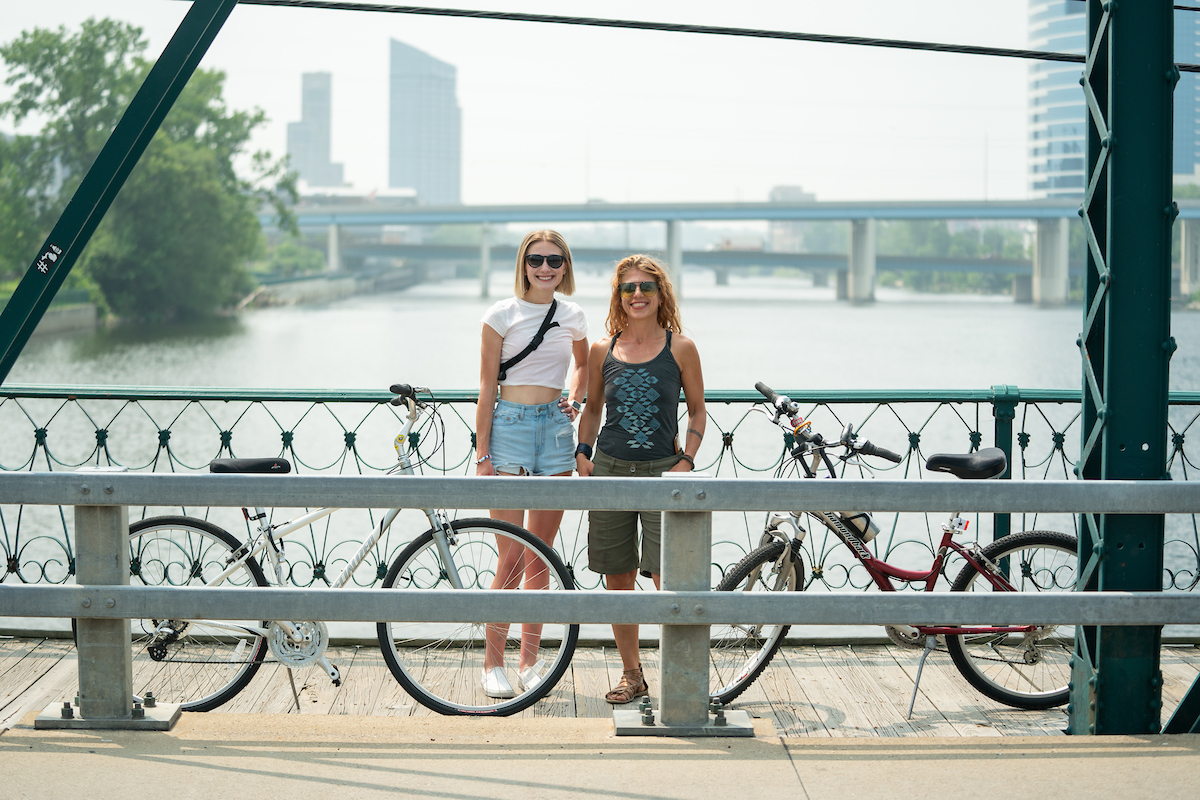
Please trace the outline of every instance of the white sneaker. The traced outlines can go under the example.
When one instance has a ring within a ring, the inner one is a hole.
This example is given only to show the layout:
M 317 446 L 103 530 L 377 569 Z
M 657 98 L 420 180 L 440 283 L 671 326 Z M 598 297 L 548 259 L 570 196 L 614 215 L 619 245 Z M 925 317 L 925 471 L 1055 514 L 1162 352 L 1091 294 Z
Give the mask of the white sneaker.
M 523 691 L 528 691 L 533 689 L 541 683 L 544 677 L 545 664 L 544 660 L 539 659 L 534 665 L 525 668 L 519 671 L 518 676 L 518 687 Z
M 481 681 L 484 692 L 488 697 L 500 699 L 514 698 L 516 694 L 508 680 L 503 667 L 496 667 L 489 670 L 483 670 Z

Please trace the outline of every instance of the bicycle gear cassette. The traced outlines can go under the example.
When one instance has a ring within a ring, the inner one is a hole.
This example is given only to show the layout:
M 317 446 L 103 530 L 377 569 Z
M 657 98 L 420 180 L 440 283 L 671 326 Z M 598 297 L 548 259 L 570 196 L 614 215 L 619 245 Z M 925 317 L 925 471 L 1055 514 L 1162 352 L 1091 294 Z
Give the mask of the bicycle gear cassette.
M 323 622 L 315 621 L 292 622 L 301 635 L 301 641 L 295 641 L 281 625 L 276 622 L 271 624 L 267 637 L 270 651 L 280 663 L 287 667 L 296 669 L 308 667 L 322 658 L 328 644 L 328 628 Z

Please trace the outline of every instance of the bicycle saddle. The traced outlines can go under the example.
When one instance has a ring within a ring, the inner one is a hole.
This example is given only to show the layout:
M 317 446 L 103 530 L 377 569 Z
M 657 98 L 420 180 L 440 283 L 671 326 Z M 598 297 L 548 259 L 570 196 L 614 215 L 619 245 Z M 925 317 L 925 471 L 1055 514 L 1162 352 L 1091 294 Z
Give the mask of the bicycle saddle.
M 993 447 L 982 449 L 974 453 L 962 454 L 934 454 L 926 460 L 926 469 L 932 471 L 947 472 L 963 479 L 983 479 L 995 477 L 1003 474 L 1007 468 L 1007 460 L 1003 451 L 998 448 Z
M 255 473 L 286 474 L 291 472 L 291 463 L 285 459 L 279 458 L 222 458 L 211 460 L 210 465 L 210 473 Z

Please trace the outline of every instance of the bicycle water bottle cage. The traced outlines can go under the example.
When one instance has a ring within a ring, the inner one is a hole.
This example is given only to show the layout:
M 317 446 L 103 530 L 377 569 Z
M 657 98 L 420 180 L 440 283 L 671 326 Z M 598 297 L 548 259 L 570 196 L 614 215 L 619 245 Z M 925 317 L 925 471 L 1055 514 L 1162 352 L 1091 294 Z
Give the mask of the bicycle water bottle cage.
M 962 479 L 986 479 L 1003 475 L 1007 468 L 1007 460 L 1003 450 L 993 447 L 966 454 L 934 454 L 926 462 L 926 469 L 938 472 L 948 472 Z
M 280 458 L 226 458 L 224 459 L 215 459 L 210 462 L 210 473 L 232 473 L 245 474 L 249 473 L 260 474 L 286 474 L 291 472 L 291 465 L 288 460 Z

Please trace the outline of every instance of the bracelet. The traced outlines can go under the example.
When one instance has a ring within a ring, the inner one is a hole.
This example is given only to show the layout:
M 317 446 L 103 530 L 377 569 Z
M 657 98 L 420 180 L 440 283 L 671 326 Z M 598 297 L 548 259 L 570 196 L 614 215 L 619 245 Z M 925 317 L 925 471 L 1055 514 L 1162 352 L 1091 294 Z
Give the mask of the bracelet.
M 690 465 L 693 470 L 695 469 L 695 463 L 692 457 L 681 451 L 678 455 L 681 460 L 686 460 Z
M 583 456 L 591 461 L 593 454 L 593 447 L 585 443 L 578 443 L 575 453 L 577 455 L 585 455 Z
M 491 460 L 490 454 L 488 454 L 483 456 L 476 461 L 476 466 L 481 465 L 485 461 Z

